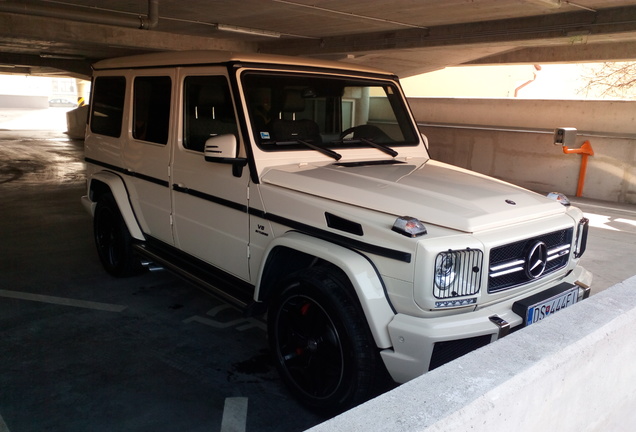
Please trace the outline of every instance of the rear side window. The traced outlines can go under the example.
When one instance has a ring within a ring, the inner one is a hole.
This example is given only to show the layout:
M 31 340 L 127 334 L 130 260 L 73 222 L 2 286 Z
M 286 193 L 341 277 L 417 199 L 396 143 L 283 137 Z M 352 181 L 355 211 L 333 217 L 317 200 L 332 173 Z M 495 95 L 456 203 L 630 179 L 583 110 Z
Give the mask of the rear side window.
M 92 100 L 91 105 L 91 131 L 94 133 L 114 137 L 120 137 L 122 128 L 122 119 L 124 103 L 126 82 L 124 77 L 114 77 L 97 77 L 95 80 Z
M 134 81 L 133 114 L 133 137 L 136 139 L 161 144 L 166 144 L 168 140 L 169 128 L 171 97 L 171 78 L 167 76 L 146 76 L 144 77 L 136 77 Z

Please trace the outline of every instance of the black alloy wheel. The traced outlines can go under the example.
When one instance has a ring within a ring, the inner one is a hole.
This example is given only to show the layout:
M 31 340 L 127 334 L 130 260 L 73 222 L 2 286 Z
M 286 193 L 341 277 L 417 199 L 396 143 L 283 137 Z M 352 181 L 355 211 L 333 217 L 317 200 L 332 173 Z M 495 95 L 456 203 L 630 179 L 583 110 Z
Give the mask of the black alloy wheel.
M 130 276 L 139 273 L 142 269 L 139 259 L 134 253 L 132 247 L 133 241 L 117 205 L 115 200 L 112 195 L 108 194 L 101 197 L 97 204 L 94 217 L 94 236 L 98 254 L 101 262 L 106 271 L 114 276 L 119 277 Z
M 297 273 L 284 284 L 282 290 L 272 303 L 268 315 L 268 330 L 270 347 L 278 370 L 284 382 L 301 402 L 314 411 L 324 414 L 335 414 L 363 402 L 370 396 L 375 380 L 379 359 L 378 353 L 358 302 L 353 296 L 352 290 L 348 284 L 325 269 L 313 268 Z

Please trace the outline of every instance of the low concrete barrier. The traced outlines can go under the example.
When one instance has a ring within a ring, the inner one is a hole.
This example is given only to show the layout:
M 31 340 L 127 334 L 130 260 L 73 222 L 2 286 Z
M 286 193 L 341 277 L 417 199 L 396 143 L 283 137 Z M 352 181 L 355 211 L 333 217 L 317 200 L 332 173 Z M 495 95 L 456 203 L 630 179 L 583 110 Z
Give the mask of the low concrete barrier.
M 311 432 L 339 431 L 452 432 L 458 431 L 487 432 L 510 430 L 518 432 L 544 430 L 566 432 L 629 432 L 636 430 L 636 287 L 636 277 L 631 278 L 553 316 L 428 373 L 337 417 L 310 429 Z
M 70 138 L 75 139 L 84 139 L 89 111 L 89 106 L 85 105 L 77 108 L 66 113 L 67 123 L 67 134 Z

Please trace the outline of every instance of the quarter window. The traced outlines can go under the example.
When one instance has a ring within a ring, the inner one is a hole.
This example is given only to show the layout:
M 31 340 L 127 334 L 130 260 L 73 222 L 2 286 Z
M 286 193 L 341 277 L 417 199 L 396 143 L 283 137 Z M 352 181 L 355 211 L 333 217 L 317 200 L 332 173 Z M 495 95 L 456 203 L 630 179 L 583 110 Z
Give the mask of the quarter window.
M 93 133 L 114 137 L 120 137 L 121 133 L 126 81 L 124 77 L 117 76 L 95 78 L 93 94 L 91 105 L 91 119 L 90 128 Z

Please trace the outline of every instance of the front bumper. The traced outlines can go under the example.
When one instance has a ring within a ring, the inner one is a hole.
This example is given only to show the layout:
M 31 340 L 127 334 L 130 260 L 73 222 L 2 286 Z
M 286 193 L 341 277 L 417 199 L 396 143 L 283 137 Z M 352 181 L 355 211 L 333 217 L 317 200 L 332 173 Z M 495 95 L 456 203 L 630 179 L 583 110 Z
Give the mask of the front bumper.
M 501 320 L 508 323 L 510 329 L 523 325 L 523 318 L 512 311 L 514 303 L 529 294 L 525 295 L 479 309 L 473 312 L 436 318 L 421 318 L 398 313 L 389 325 L 389 333 L 394 346 L 390 349 L 382 350 L 381 355 L 389 372 L 394 380 L 399 383 L 406 382 L 466 353 L 495 341 L 507 333 L 501 329 Z M 559 283 L 579 286 L 579 301 L 589 296 L 589 288 L 592 282 L 592 274 L 578 265 L 570 274 Z M 491 317 L 498 317 L 500 320 L 492 320 Z

